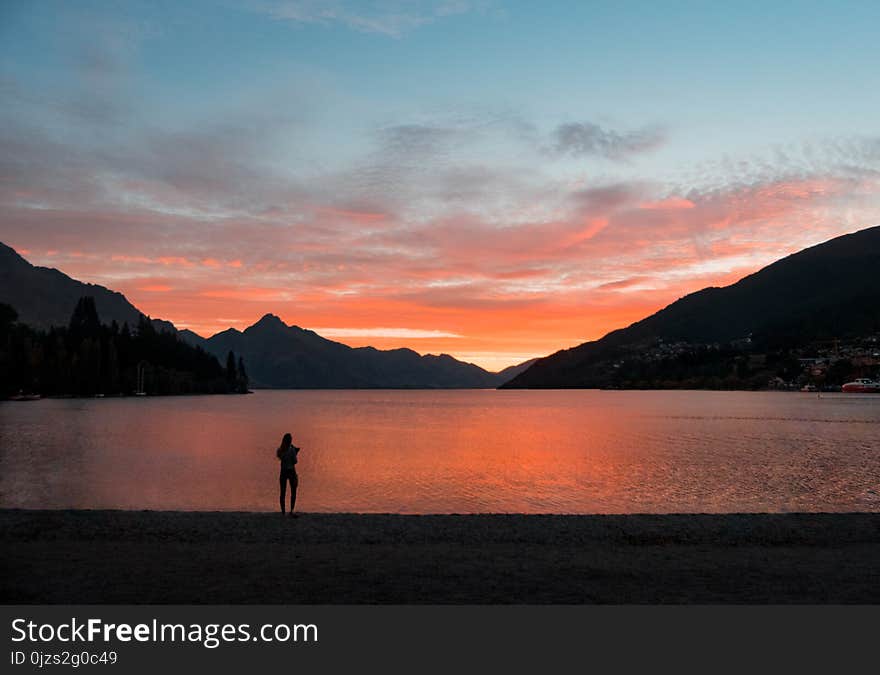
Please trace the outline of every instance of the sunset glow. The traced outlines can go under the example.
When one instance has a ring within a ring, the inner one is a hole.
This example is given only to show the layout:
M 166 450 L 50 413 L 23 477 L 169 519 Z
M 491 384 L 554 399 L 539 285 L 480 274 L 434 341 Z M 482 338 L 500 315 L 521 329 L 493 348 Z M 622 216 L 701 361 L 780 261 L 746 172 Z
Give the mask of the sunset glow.
M 380 3 L 329 3 L 334 11 L 313 9 L 321 3 L 243 3 L 204 9 L 199 21 L 133 7 L 60 3 L 53 12 L 30 11 L 27 4 L 4 8 L 0 28 L 0 238 L 35 264 L 56 267 L 73 277 L 121 291 L 144 312 L 206 336 L 230 327 L 244 329 L 266 313 L 348 344 L 447 353 L 494 370 L 599 337 L 704 286 L 728 284 L 780 257 L 829 238 L 880 223 L 880 137 L 874 116 L 880 96 L 878 69 L 850 68 L 820 84 L 801 75 L 865 49 L 876 55 L 876 6 L 848 13 L 849 30 L 826 36 L 819 8 L 786 21 L 778 40 L 755 42 L 754 7 L 729 8 L 728 17 L 697 17 L 685 27 L 650 10 L 573 7 L 532 17 L 532 3 L 492 3 L 407 3 L 397 12 Z M 641 70 L 630 71 L 633 30 L 648 19 L 666 27 L 638 47 Z M 538 37 L 555 47 L 547 55 L 519 47 Z M 816 45 L 791 56 L 786 42 Z M 806 116 L 802 102 L 823 100 Z

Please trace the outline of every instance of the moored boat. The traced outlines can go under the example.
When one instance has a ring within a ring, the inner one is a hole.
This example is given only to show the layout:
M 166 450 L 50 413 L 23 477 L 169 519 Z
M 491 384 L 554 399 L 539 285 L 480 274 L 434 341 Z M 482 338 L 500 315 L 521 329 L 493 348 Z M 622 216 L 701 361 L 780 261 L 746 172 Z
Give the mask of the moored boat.
M 846 393 L 880 393 L 880 382 L 875 381 L 867 378 L 857 378 L 856 380 L 846 383 L 842 386 L 842 391 Z

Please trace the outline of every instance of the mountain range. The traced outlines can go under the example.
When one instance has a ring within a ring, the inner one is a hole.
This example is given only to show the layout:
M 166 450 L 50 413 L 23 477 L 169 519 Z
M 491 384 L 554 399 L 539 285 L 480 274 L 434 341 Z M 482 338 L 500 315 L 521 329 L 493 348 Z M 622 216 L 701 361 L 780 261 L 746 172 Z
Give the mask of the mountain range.
M 243 331 L 231 328 L 204 340 L 190 331 L 183 338 L 213 354 L 225 354 L 232 351 L 244 358 L 250 377 L 255 384 L 283 388 L 491 388 L 503 383 L 511 376 L 488 372 L 476 365 L 459 361 L 448 355 L 421 355 L 410 349 L 379 350 L 372 347 L 353 348 L 324 338 L 312 331 L 295 326 L 288 326 L 277 316 L 268 314 Z
M 181 340 L 204 349 L 224 362 L 229 351 L 243 357 L 252 385 L 276 388 L 490 388 L 498 386 L 531 365 L 532 360 L 495 374 L 447 355 L 421 355 L 410 349 L 379 350 L 372 347 L 355 348 L 324 338 L 310 330 L 287 325 L 277 316 L 268 313 L 256 323 L 243 331 L 231 328 L 206 339 L 189 330 L 179 330 L 170 322 L 153 319 L 152 323 L 158 329 L 176 333 Z M 81 297 L 93 297 L 101 321 L 136 326 L 142 313 L 122 294 L 98 285 L 80 282 L 55 269 L 34 266 L 9 247 L 0 243 L 0 303 L 11 305 L 18 313 L 20 322 L 39 329 L 67 325 L 73 309 Z
M 646 318 L 595 340 L 494 373 L 446 355 L 421 355 L 409 349 L 380 350 L 370 347 L 351 348 L 268 314 L 243 331 L 230 328 L 207 339 L 167 322 L 153 319 L 156 328 L 177 332 L 179 338 L 224 360 L 230 350 L 243 357 L 255 386 L 287 388 L 558 388 L 633 386 L 632 381 L 680 384 L 686 376 L 694 386 L 702 386 L 709 374 L 718 375 L 733 367 L 747 373 L 742 360 L 756 354 L 790 361 L 795 350 L 817 342 L 880 334 L 880 227 L 873 227 L 819 244 L 783 258 L 727 287 L 709 287 L 686 296 Z M 22 322 L 37 327 L 65 325 L 79 297 L 93 296 L 102 320 L 135 325 L 142 313 L 121 294 L 98 285 L 81 283 L 54 269 L 33 266 L 12 249 L 0 243 L 0 302 L 14 306 Z M 767 373 L 755 372 L 751 386 Z M 730 386 L 746 386 L 741 378 Z M 660 368 L 648 362 L 664 362 Z
M 747 352 L 784 352 L 819 341 L 880 334 L 880 227 L 873 227 L 833 239 L 783 258 L 729 286 L 707 288 L 688 295 L 650 316 L 625 328 L 613 331 L 599 340 L 587 342 L 540 359 L 503 386 L 509 388 L 566 388 L 619 386 L 619 369 L 622 361 L 642 358 L 648 348 L 679 343 L 708 346 L 716 352 L 722 348 Z

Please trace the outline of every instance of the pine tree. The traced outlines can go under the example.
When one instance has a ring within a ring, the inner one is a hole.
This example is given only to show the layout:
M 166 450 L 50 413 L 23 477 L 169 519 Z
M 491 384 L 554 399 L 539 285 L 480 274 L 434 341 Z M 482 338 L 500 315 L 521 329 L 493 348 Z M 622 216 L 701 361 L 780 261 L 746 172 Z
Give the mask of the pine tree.
M 69 327 L 70 335 L 76 338 L 96 337 L 100 334 L 101 326 L 94 299 L 94 297 L 86 296 L 79 299 L 70 320 Z
M 17 321 L 18 315 L 15 309 L 11 306 L 6 304 L 0 303 L 0 336 L 4 335 L 11 330 L 12 325 Z
M 229 351 L 227 358 L 226 367 L 226 376 L 227 380 L 230 384 L 234 385 L 237 378 L 237 374 L 235 356 L 233 351 Z
M 238 364 L 238 376 L 240 385 L 239 389 L 241 393 L 248 393 L 249 385 L 249 381 L 244 362 L 242 357 L 239 355 Z

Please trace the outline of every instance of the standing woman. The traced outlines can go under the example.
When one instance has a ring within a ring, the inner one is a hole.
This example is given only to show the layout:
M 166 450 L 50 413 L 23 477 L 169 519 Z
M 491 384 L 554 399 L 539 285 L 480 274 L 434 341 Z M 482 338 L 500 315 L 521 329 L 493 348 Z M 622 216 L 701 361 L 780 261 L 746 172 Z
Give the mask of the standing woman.
M 290 517 L 297 517 L 294 513 L 294 509 L 298 484 L 298 476 L 296 472 L 297 455 L 300 449 L 292 444 L 292 437 L 290 433 L 286 433 L 283 437 L 281 444 L 275 453 L 280 461 L 280 509 L 283 516 L 285 509 L 284 503 L 287 485 L 289 481 L 291 490 L 290 501 Z

